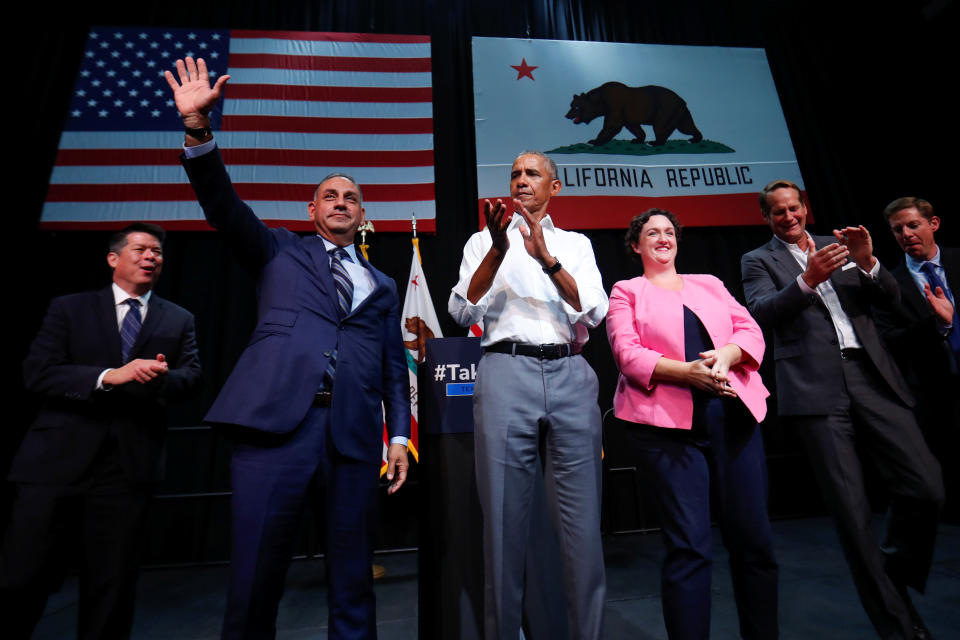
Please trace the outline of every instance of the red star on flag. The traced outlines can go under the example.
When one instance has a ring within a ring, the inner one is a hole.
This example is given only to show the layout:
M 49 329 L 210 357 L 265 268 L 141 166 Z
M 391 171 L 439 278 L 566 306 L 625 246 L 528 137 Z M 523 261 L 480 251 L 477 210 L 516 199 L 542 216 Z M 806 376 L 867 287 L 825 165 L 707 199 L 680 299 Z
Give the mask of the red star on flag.
M 524 57 L 520 65 L 509 65 L 516 70 L 518 74 L 517 79 L 518 81 L 524 77 L 529 77 L 532 81 L 536 81 L 532 74 L 533 70 L 537 69 L 539 66 L 531 66 L 527 64 L 527 63 Z

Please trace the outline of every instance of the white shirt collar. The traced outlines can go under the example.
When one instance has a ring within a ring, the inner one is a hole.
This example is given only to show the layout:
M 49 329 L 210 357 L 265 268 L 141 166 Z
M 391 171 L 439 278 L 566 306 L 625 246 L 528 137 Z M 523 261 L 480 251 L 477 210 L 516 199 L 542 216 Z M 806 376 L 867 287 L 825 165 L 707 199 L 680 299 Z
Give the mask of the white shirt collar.
M 140 296 L 132 296 L 114 282 L 112 285 L 112 289 L 115 306 L 125 303 L 125 301 L 131 298 L 139 299 L 142 307 L 146 307 L 149 303 L 150 298 L 152 294 L 152 290 L 148 291 L 144 294 Z
M 347 252 L 350 257 L 355 263 L 360 264 L 360 263 L 357 257 L 355 244 L 351 243 L 343 247 Z M 318 233 L 316 236 L 322 240 L 328 253 L 333 249 L 339 247 Z
M 508 231 L 518 228 L 520 224 L 526 224 L 524 217 L 520 214 L 515 212 L 508 227 Z M 555 226 L 549 214 L 546 214 L 540 221 L 540 225 L 544 230 L 551 231 L 555 231 Z

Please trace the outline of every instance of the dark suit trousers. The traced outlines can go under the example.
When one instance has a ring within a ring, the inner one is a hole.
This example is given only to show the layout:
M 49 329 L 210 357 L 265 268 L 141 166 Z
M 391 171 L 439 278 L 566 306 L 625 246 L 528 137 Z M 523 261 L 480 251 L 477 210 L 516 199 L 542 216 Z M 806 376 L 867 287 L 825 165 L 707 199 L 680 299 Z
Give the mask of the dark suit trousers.
M 778 638 L 778 567 L 775 558 L 767 509 L 767 474 L 764 451 L 759 427 L 746 421 L 728 420 L 715 412 L 719 399 L 710 402 L 705 422 L 697 433 L 626 423 L 641 460 L 644 476 L 654 489 L 666 553 L 660 570 L 664 621 L 671 640 L 706 640 L 710 634 L 712 559 L 711 513 L 716 516 L 724 545 L 727 549 L 742 637 L 746 640 Z
M 912 410 L 902 404 L 894 397 L 867 358 L 843 360 L 844 392 L 834 412 L 826 416 L 794 416 L 789 419 L 797 425 L 825 501 L 834 519 L 840 540 L 862 603 L 872 623 L 882 638 L 909 638 L 913 636 L 908 605 L 898 591 L 909 585 L 923 592 L 931 563 L 940 508 L 944 499 L 940 468 L 924 442 Z M 865 487 L 860 455 L 871 459 L 884 481 L 891 500 L 888 516 L 886 540 L 881 548 L 877 543 L 871 527 L 872 514 Z
M 230 587 L 222 635 L 224 639 L 274 639 L 276 632 L 276 618 L 307 497 L 315 491 L 324 499 L 329 639 L 376 639 L 375 604 L 371 566 L 379 474 L 379 465 L 347 458 L 337 453 L 330 438 L 329 409 L 312 408 L 295 431 L 279 436 L 250 431 L 236 444 L 232 461 L 232 501 L 233 537 Z
M 146 516 L 152 485 L 131 485 L 124 475 L 115 438 L 107 438 L 90 470 L 76 483 L 64 486 L 19 483 L 11 516 L 10 526 L 4 538 L 0 566 L 3 606 L 10 609 L 2 616 L 6 638 L 27 639 L 42 614 L 49 593 L 58 588 L 70 564 L 71 551 L 78 551 L 80 561 L 78 638 L 85 640 L 123 639 L 129 637 L 133 619 L 137 570 L 141 553 Z

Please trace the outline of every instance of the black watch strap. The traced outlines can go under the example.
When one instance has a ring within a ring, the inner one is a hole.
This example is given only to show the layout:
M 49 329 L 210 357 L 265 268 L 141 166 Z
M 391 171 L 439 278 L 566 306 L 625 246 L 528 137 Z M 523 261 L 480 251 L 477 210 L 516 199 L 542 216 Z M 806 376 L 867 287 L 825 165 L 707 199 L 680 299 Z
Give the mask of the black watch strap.
M 197 140 L 203 140 L 208 137 L 212 137 L 212 130 L 209 125 L 204 127 L 199 128 L 195 128 L 185 127 L 185 133 L 190 136 Z
M 559 260 L 554 257 L 556 261 L 554 265 L 548 268 L 546 267 L 542 267 L 543 272 L 548 275 L 552 275 L 555 274 L 563 268 Z

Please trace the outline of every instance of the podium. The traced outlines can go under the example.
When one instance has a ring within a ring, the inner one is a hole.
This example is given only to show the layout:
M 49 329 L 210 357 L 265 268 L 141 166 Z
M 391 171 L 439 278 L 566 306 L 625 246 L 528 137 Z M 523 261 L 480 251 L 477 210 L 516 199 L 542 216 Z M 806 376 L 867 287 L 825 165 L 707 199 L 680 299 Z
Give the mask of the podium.
M 424 361 L 418 366 L 420 459 L 418 468 L 423 496 L 420 515 L 419 587 L 419 640 L 479 640 L 483 638 L 484 602 L 482 515 L 478 500 L 474 464 L 472 396 L 476 370 L 481 354 L 479 338 L 439 338 L 426 340 Z M 561 558 L 558 541 L 546 507 L 544 477 L 537 473 L 526 566 L 526 583 L 524 599 L 524 634 L 527 640 L 542 640 L 567 637 Z

